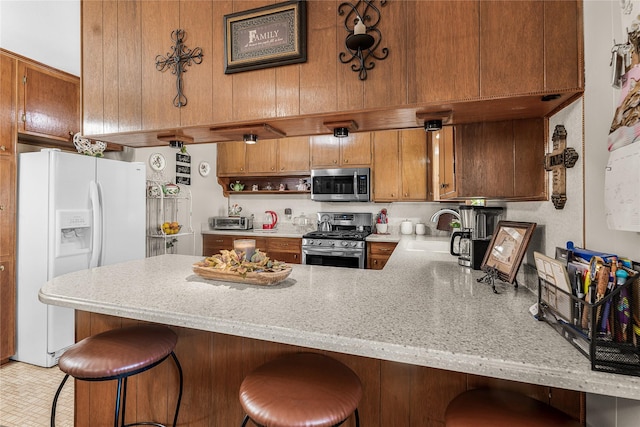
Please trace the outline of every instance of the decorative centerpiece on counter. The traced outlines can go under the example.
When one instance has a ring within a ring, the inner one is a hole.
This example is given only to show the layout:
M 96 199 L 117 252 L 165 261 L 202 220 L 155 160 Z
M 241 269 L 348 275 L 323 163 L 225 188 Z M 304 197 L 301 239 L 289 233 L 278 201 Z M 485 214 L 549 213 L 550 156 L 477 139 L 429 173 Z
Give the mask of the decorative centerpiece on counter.
M 387 211 L 386 209 L 382 209 L 376 216 L 376 233 L 379 234 L 388 234 L 388 220 Z
M 283 262 L 270 259 L 266 254 L 257 249 L 248 261 L 243 251 L 233 250 L 223 250 L 218 254 L 205 258 L 203 261 L 193 264 L 193 269 L 194 273 L 206 279 L 261 285 L 274 285 L 286 279 L 291 272 L 292 268 Z

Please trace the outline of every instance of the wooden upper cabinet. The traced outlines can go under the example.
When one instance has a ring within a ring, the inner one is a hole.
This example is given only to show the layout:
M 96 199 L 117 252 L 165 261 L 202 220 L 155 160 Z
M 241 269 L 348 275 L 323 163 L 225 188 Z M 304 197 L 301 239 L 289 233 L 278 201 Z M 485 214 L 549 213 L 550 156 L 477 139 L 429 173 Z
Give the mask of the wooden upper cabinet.
M 545 88 L 547 92 L 564 90 L 572 88 L 584 88 L 584 69 L 582 25 L 581 26 L 583 11 L 581 1 L 554 1 L 546 0 L 544 4 L 544 24 L 545 44 L 544 48 L 545 68 Z
M 374 147 L 373 184 L 373 200 L 377 202 L 388 201 L 427 201 L 427 144 L 425 131 L 421 128 L 409 130 L 372 132 Z
M 526 119 L 518 120 L 460 125 L 456 127 L 455 147 L 457 198 L 478 197 L 517 200 L 543 200 L 547 198 L 545 174 L 543 164 L 545 152 L 544 119 Z
M 230 176 L 246 174 L 245 158 L 246 146 L 244 142 L 239 141 L 237 142 L 225 142 L 217 144 L 217 176 Z
M 401 188 L 402 190 L 400 196 L 401 200 L 410 201 L 427 201 L 427 162 L 428 158 L 426 136 L 425 131 L 421 128 L 418 129 L 404 130 L 399 133 L 400 141 Z
M 544 89 L 544 50 L 545 46 L 544 27 L 544 2 L 537 0 L 520 1 L 496 0 L 496 1 L 480 1 L 480 96 L 493 96 L 539 92 Z M 559 40 L 549 40 L 549 43 L 562 44 Z
M 303 136 L 305 137 L 299 137 L 283 138 L 278 140 L 278 171 L 281 173 L 308 173 L 310 169 L 310 146 L 309 137 Z
M 343 167 L 371 166 L 372 154 L 371 134 L 368 132 L 364 132 L 360 133 L 353 133 L 345 138 L 340 138 L 341 160 Z
M 439 131 L 430 134 L 433 139 L 434 153 L 434 168 L 436 179 L 433 189 L 434 193 L 434 200 L 440 200 L 457 196 L 456 175 L 455 143 L 454 126 L 445 126 Z
M 332 135 L 319 135 L 311 137 L 311 164 L 313 168 L 322 167 L 357 167 L 362 166 L 367 167 L 371 165 L 372 151 L 371 134 L 368 132 L 352 133 L 347 138 L 337 138 Z
M 27 135 L 65 141 L 71 141 L 74 134 L 80 131 L 80 78 L 71 75 L 24 62 L 18 60 L 18 77 L 22 80 L 18 86 L 18 132 Z
M 308 175 L 310 170 L 309 137 L 294 137 L 280 139 L 260 140 L 255 144 L 246 144 L 242 142 L 232 142 L 218 143 L 217 166 L 217 176 L 230 176 L 241 175 L 258 176 L 281 175 Z
M 407 34 L 407 57 L 408 103 L 441 101 L 459 99 L 470 99 L 479 97 L 479 45 L 480 41 L 479 20 L 479 1 L 434 1 L 426 3 L 421 1 L 401 2 L 406 5 Z
M 278 169 L 277 159 L 278 143 L 277 138 L 272 140 L 260 140 L 255 144 L 246 144 L 246 172 L 250 174 L 270 174 L 277 173 Z
M 400 193 L 400 168 L 399 131 L 379 131 L 373 133 L 374 158 L 373 167 L 373 193 L 372 200 L 378 202 L 393 201 L 397 201 Z
M 311 151 L 311 167 L 340 167 L 341 163 L 340 150 L 340 139 L 336 138 L 332 135 L 319 135 L 310 137 Z

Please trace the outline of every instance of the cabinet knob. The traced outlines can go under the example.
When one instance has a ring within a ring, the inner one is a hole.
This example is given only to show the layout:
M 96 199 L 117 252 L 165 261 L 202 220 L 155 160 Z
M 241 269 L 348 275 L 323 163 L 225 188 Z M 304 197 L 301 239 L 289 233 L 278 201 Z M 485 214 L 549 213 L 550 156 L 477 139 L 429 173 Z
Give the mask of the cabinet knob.
M 280 170 L 283 171 L 286 169 L 283 167 L 282 166 Z
M 3 146 L 0 146 L 0 151 L 6 151 L 6 149 L 5 145 L 1 145 Z
M 442 183 L 440 186 L 440 188 L 446 188 L 450 185 L 446 183 Z
M 273 171 L 276 169 L 273 167 L 271 167 L 271 170 Z
M 404 197 L 408 197 L 409 196 L 408 193 L 404 193 Z
M 348 159 L 344 159 L 343 163 L 344 161 L 344 163 L 348 163 Z
M 378 262 L 379 261 L 374 259 L 373 262 L 373 264 L 377 264 Z
M 0 272 L 4 271 L 5 269 L 4 265 L 0 265 Z
M 337 160 L 333 160 L 333 163 L 336 164 L 337 164 Z
M 391 193 L 391 197 L 395 197 L 395 194 L 393 193 Z
M 4 211 L 5 209 L 5 205 L 0 205 L 0 211 Z

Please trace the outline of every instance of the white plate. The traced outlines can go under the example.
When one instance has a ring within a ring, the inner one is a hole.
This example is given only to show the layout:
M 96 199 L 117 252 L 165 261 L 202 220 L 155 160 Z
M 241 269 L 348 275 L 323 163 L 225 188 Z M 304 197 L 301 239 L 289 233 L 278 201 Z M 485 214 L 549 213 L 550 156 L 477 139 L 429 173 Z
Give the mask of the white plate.
M 166 161 L 164 157 L 161 153 L 155 153 L 151 155 L 149 159 L 149 163 L 152 169 L 156 171 L 160 171 L 164 169 L 166 165 Z
M 210 172 L 210 166 L 208 162 L 204 161 L 202 161 L 199 165 L 199 172 L 202 177 L 207 176 Z

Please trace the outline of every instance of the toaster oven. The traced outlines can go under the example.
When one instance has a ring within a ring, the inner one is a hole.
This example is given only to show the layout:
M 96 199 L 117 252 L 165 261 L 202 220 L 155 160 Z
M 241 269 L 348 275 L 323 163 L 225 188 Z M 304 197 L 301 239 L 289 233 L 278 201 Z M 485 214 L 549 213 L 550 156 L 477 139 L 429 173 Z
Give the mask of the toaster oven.
M 209 222 L 210 228 L 216 230 L 246 230 L 253 229 L 253 217 L 210 217 Z

